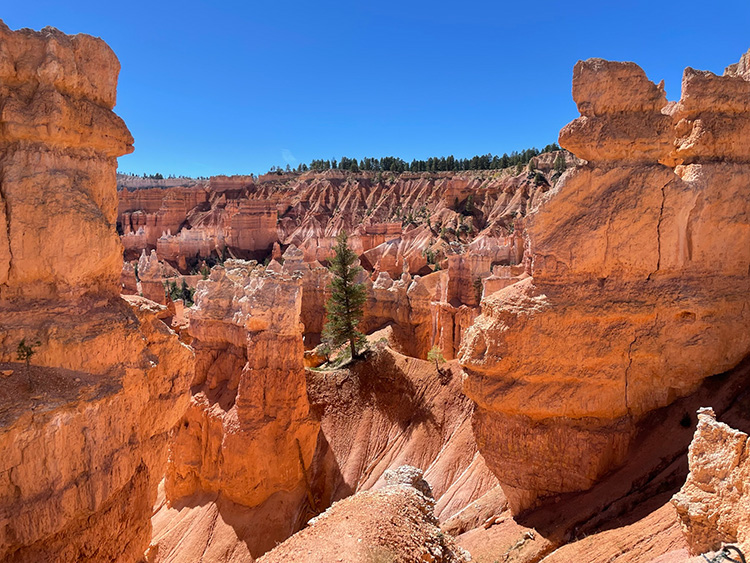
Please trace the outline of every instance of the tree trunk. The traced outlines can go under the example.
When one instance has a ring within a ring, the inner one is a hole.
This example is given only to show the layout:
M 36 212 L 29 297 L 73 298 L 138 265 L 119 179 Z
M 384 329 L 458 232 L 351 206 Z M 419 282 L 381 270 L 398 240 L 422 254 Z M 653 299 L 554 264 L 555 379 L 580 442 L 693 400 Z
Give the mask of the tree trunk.
M 351 355 L 352 360 L 353 360 L 357 357 L 356 354 L 355 342 L 354 338 L 350 338 L 349 343 L 350 341 Z

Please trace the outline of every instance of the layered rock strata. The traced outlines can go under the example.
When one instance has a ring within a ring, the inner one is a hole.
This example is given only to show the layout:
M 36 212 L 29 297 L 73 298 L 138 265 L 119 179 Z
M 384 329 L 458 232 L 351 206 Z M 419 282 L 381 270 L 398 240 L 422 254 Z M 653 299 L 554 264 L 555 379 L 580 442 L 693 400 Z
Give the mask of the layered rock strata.
M 502 483 L 516 512 L 534 505 L 540 497 L 586 489 L 624 460 L 634 434 L 634 423 L 645 414 L 695 390 L 705 377 L 734 367 L 750 350 L 748 295 L 750 287 L 750 210 L 745 193 L 750 174 L 742 133 L 749 118 L 750 83 L 741 75 L 718 76 L 686 69 L 681 101 L 668 105 L 662 88 L 650 82 L 637 65 L 592 59 L 575 65 L 572 91 L 582 116 L 562 130 L 559 143 L 589 162 L 566 173 L 541 206 L 526 218 L 531 277 L 484 298 L 482 314 L 468 333 L 460 355 L 469 375 L 464 391 L 478 403 L 474 426 L 480 449 Z
M 150 512 L 166 459 L 168 433 L 184 413 L 192 371 L 192 354 L 159 319 L 151 304 L 135 299 L 130 305 L 119 297 L 122 250 L 116 230 L 116 157 L 132 150 L 132 138 L 121 119 L 113 113 L 119 62 L 103 41 L 86 35 L 68 36 L 54 29 L 11 31 L 0 21 L 0 242 L 0 362 L 5 362 L 0 427 L 0 560 L 13 561 L 140 560 L 150 538 Z M 14 363 L 23 343 L 34 351 L 31 368 Z
M 302 288 L 298 277 L 274 274 L 251 262 L 227 261 L 224 267 L 214 267 L 208 280 L 199 283 L 190 317 L 189 331 L 196 357 L 196 372 L 190 406 L 173 439 L 165 486 L 166 499 L 172 504 L 197 495 L 214 494 L 240 508 L 253 509 L 275 503 L 274 528 L 246 540 L 253 557 L 259 555 L 298 529 L 304 514 L 308 483 L 306 469 L 310 467 L 320 425 L 309 415 L 303 361 L 302 329 L 300 322 Z
M 337 171 L 252 177 L 213 177 L 210 182 L 179 188 L 122 190 L 119 219 L 128 260 L 142 248 L 138 269 L 143 295 L 163 303 L 162 287 L 173 265 L 183 272 L 200 270 L 229 256 L 269 258 L 272 271 L 295 270 L 303 272 L 303 319 L 307 349 L 317 346 L 324 323 L 324 307 L 328 277 L 320 264 L 330 257 L 337 233 L 343 228 L 350 232 L 350 245 L 359 255 L 372 287 L 362 327 L 369 332 L 393 323 L 399 350 L 423 358 L 434 345 L 440 346 L 446 359 L 455 357 L 466 329 L 475 319 L 486 279 L 491 278 L 489 289 L 498 289 L 524 273 L 523 214 L 544 195 L 553 179 L 552 163 L 557 154 L 543 154 L 534 159 L 539 172 L 516 173 L 510 170 L 420 174 L 353 174 Z
M 269 254 L 275 242 L 285 247 L 294 245 L 302 250 L 306 262 L 325 261 L 331 256 L 336 236 L 342 229 L 350 233 L 350 245 L 359 254 L 368 270 L 385 271 L 395 278 L 405 269 L 412 274 L 427 274 L 438 263 L 478 238 L 485 240 L 471 250 L 489 258 L 492 263 L 520 263 L 523 249 L 520 222 L 516 233 L 515 217 L 521 218 L 554 182 L 552 164 L 557 153 L 545 153 L 535 158 L 536 172 L 515 173 L 515 169 L 453 173 L 396 174 L 352 173 L 333 171 L 251 177 L 214 177 L 209 181 L 186 187 L 121 190 L 119 217 L 127 259 L 133 259 L 143 250 L 157 249 L 159 257 L 186 271 L 203 258 L 228 256 L 263 259 Z M 575 161 L 568 153 L 560 153 L 567 156 L 570 166 Z

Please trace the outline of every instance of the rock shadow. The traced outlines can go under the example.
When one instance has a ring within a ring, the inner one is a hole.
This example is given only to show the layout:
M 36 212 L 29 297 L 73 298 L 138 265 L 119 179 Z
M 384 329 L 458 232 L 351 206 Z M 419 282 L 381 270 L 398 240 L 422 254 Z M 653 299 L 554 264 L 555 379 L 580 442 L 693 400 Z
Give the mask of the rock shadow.
M 438 425 L 430 404 L 426 397 L 427 385 L 417 386 L 404 370 L 397 362 L 393 353 L 386 349 L 369 353 L 367 360 L 354 364 L 351 369 L 352 375 L 358 379 L 359 383 L 358 391 L 362 402 L 372 404 L 392 422 L 398 425 L 402 431 L 409 432 L 409 427 L 423 423 Z
M 569 542 L 596 533 L 633 524 L 665 504 L 683 485 L 688 473 L 687 452 L 697 424 L 696 410 L 704 405 L 713 407 L 719 421 L 750 434 L 750 355 L 735 368 L 727 372 L 707 378 L 696 392 L 648 414 L 637 425 L 637 434 L 630 447 L 626 463 L 609 474 L 588 491 L 557 496 L 545 500 L 543 505 L 514 517 L 519 524 L 533 528 L 550 540 Z

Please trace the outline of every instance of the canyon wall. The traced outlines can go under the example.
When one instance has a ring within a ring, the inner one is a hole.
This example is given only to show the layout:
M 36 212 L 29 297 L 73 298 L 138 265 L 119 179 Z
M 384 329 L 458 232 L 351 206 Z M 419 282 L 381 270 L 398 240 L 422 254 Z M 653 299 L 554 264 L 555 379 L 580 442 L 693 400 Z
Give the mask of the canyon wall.
M 356 492 L 383 487 L 384 472 L 407 462 L 424 470 L 435 492 L 435 514 L 443 521 L 498 487 L 477 451 L 470 425 L 473 403 L 460 393 L 461 375 L 455 367 L 445 367 L 441 376 L 433 363 L 407 357 L 379 344 L 367 359 L 343 370 L 304 371 L 301 316 L 305 278 L 312 274 L 299 249 L 288 248 L 282 264 L 273 260 L 266 269 L 254 262 L 227 260 L 224 267 L 214 267 L 208 280 L 199 282 L 188 330 L 197 359 L 190 406 L 174 437 L 164 487 L 156 510 L 150 562 L 180 561 L 196 557 L 201 553 L 213 553 L 219 561 L 255 559 L 303 527 L 307 521 L 332 504 Z M 505 503 L 501 494 L 495 504 Z
M 695 390 L 704 378 L 735 366 L 750 350 L 748 291 L 750 287 L 750 206 L 746 194 L 750 171 L 745 130 L 749 124 L 750 82 L 738 69 L 721 76 L 686 68 L 680 102 L 668 104 L 663 89 L 649 81 L 638 65 L 593 59 L 575 64 L 572 93 L 582 116 L 561 130 L 560 144 L 588 162 L 567 172 L 526 220 L 531 277 L 484 298 L 481 315 L 465 337 L 461 358 L 468 374 L 465 391 L 478 405 L 473 425 L 480 449 L 518 512 L 536 504 L 539 498 L 588 488 L 627 457 L 636 423 L 643 415 Z
M 440 347 L 446 359 L 454 359 L 464 333 L 478 314 L 478 303 L 473 285 L 466 297 L 468 304 L 461 301 L 457 293 L 458 285 L 451 285 L 451 275 L 456 276 L 456 272 L 451 267 L 446 270 L 438 271 L 425 276 L 412 276 L 406 271 L 393 280 L 387 272 L 381 272 L 374 280 L 363 273 L 358 281 L 364 284 L 367 294 L 363 318 L 359 328 L 365 335 L 390 326 L 390 343 L 394 348 L 407 355 L 424 358 L 435 344 Z M 301 276 L 303 288 L 302 317 L 307 348 L 318 343 L 325 321 L 325 304 L 330 295 L 331 273 L 317 263 L 303 262 L 303 252 L 291 245 L 284 254 L 284 270 L 297 272 Z M 278 263 L 272 262 L 270 268 L 283 268 Z
M 186 187 L 122 189 L 118 218 L 127 259 L 135 258 L 142 251 L 156 249 L 160 257 L 185 271 L 196 265 L 196 258 L 229 256 L 262 259 L 268 256 L 274 243 L 279 243 L 284 251 L 291 244 L 303 250 L 305 262 L 326 261 L 331 255 L 336 235 L 343 229 L 349 233 L 351 247 L 361 256 L 368 271 L 386 271 L 393 277 L 399 276 L 405 268 L 412 274 L 429 273 L 434 265 L 478 238 L 485 240 L 475 247 L 493 263 L 519 263 L 522 256 L 522 236 L 513 237 L 515 218 L 521 219 L 531 205 L 549 189 L 553 174 L 552 163 L 556 154 L 564 154 L 571 166 L 576 160 L 568 153 L 545 153 L 535 158 L 538 173 L 516 173 L 515 168 L 503 170 L 429 173 L 352 173 L 336 170 L 255 177 L 216 177 Z
M 433 345 L 440 346 L 446 359 L 455 357 L 466 329 L 473 321 L 486 283 L 491 291 L 513 282 L 528 269 L 524 261 L 524 218 L 529 208 L 537 205 L 559 174 L 552 169 L 555 158 L 561 154 L 572 165 L 576 160 L 569 153 L 561 152 L 535 156 L 535 172 L 516 169 L 429 173 L 389 173 L 329 171 L 259 176 L 217 176 L 182 187 L 128 188 L 134 179 L 124 176 L 118 217 L 127 261 L 122 277 L 123 292 L 133 292 L 132 271 L 139 253 L 138 273 L 142 295 L 164 303 L 162 288 L 167 276 L 197 272 L 231 257 L 272 260 L 271 269 L 279 270 L 285 260 L 293 260 L 303 277 L 302 321 L 305 326 L 305 346 L 309 349 L 318 345 L 325 318 L 324 309 L 329 278 L 321 266 L 331 255 L 336 236 L 342 228 L 350 232 L 349 242 L 368 274 L 368 302 L 362 327 L 367 333 L 393 324 L 395 343 L 401 352 L 424 358 Z
M 167 472 L 167 493 L 173 498 L 189 495 L 197 490 L 222 492 L 225 497 L 247 506 L 258 506 L 277 491 L 290 491 L 304 484 L 299 456 L 309 468 L 319 426 L 309 417 L 303 361 L 302 333 L 299 321 L 301 306 L 301 285 L 298 278 L 280 275 L 267 275 L 263 267 L 253 267 L 251 263 L 227 261 L 225 268 L 215 266 L 208 280 L 199 283 L 190 317 L 189 330 L 196 355 L 196 377 L 193 383 L 193 398 L 185 419 L 176 434 L 174 452 Z M 246 456 L 254 451 L 259 457 L 248 465 Z
M 159 319 L 154 305 L 135 298 L 129 304 L 119 297 L 122 250 L 117 233 L 116 157 L 131 152 L 133 139 L 121 119 L 113 113 L 119 62 L 103 41 L 86 35 L 68 36 L 54 29 L 11 31 L 0 21 L 0 251 L 0 359 L 3 374 L 0 431 L 0 560 L 13 561 L 139 560 L 149 542 L 151 509 L 167 455 L 167 434 L 185 412 L 193 366 L 191 353 Z M 32 346 L 31 367 L 15 362 L 22 345 Z

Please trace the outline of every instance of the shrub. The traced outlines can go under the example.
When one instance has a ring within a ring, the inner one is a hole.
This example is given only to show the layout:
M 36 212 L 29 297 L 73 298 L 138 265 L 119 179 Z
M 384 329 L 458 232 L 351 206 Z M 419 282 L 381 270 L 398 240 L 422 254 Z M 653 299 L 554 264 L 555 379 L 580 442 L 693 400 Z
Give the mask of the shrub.
M 429 351 L 427 356 L 427 360 L 435 363 L 436 369 L 439 375 L 442 373 L 441 364 L 446 363 L 441 349 L 438 345 L 434 345 Z
M 31 359 L 36 353 L 35 347 L 36 348 L 42 344 L 38 341 L 31 344 L 27 344 L 24 337 L 19 343 L 17 349 L 17 359 L 24 362 L 27 368 L 29 367 Z
M 476 277 L 473 282 L 473 286 L 475 293 L 476 302 L 480 304 L 481 300 L 483 291 L 482 279 L 480 277 Z
M 29 368 L 31 359 L 36 352 L 36 348 L 40 346 L 41 342 L 38 341 L 27 345 L 25 337 L 19 343 L 17 347 L 17 360 L 25 362 L 25 370 L 28 382 L 29 388 L 33 386 Z

